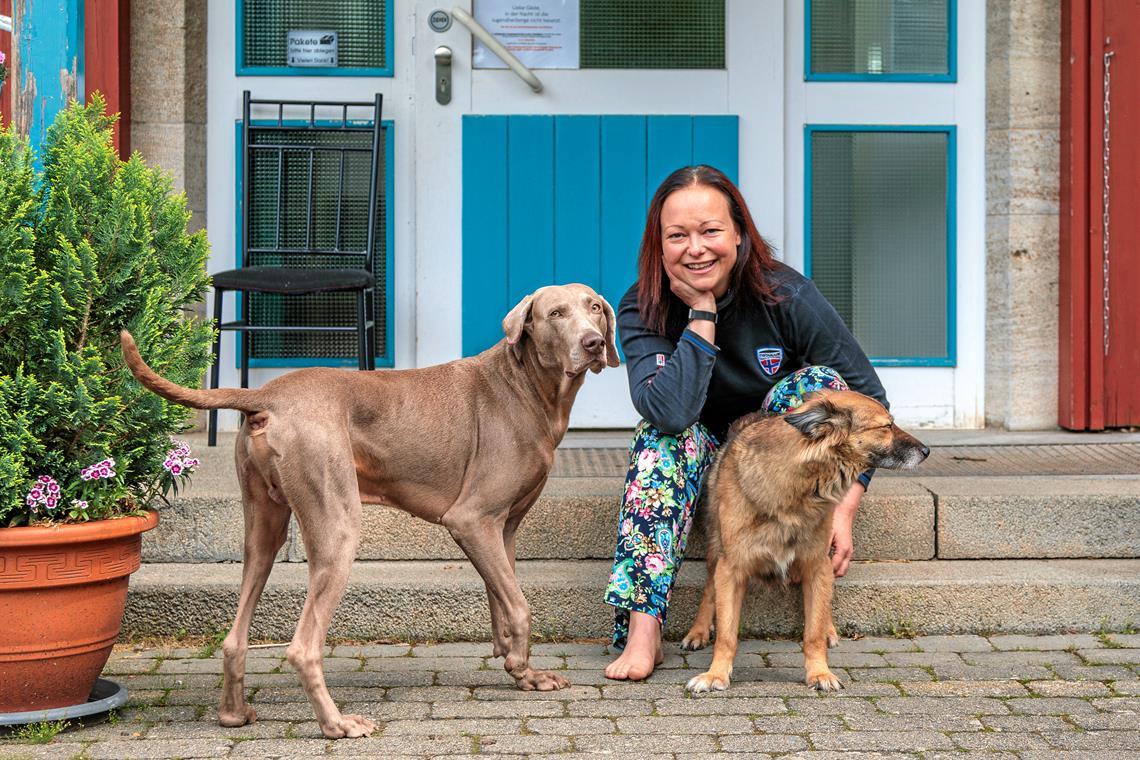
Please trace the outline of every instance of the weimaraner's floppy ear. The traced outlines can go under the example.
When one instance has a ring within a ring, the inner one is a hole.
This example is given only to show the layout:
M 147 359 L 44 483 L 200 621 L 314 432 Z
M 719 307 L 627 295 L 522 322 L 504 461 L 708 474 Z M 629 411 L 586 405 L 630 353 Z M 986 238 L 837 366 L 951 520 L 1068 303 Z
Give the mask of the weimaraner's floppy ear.
M 616 367 L 620 365 L 620 360 L 616 344 L 616 319 L 614 311 L 608 302 L 600 296 L 599 297 L 605 312 L 607 323 L 605 338 L 606 344 L 607 366 L 612 367 Z
M 525 325 L 530 318 L 534 294 L 529 294 L 509 312 L 503 320 L 502 327 L 508 343 L 515 351 L 518 356 L 518 345 L 522 337 Z
M 849 430 L 852 422 L 850 413 L 824 398 L 812 403 L 806 403 L 802 411 L 790 412 L 783 415 L 783 419 L 802 433 L 807 438 L 818 441 L 829 435 L 837 432 Z

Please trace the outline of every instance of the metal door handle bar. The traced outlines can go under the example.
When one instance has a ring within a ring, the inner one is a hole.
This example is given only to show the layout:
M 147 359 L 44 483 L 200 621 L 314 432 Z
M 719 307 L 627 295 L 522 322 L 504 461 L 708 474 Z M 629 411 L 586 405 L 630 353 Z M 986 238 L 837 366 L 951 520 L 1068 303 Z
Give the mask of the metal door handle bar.
M 459 7 L 454 7 L 451 15 L 469 29 L 473 36 L 483 43 L 513 71 L 530 86 L 535 93 L 541 93 L 543 89 L 542 83 L 533 72 L 529 69 L 496 38 L 464 9 Z

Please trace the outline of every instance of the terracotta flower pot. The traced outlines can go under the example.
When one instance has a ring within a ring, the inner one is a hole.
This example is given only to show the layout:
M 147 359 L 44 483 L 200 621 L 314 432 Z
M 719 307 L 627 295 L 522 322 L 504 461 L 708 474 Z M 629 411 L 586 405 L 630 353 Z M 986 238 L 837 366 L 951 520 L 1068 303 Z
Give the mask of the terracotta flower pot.
M 140 567 L 141 533 L 158 525 L 158 514 L 151 511 L 147 516 L 110 519 L 81 524 L 0 529 L 0 641 L 0 713 L 65 707 L 85 703 L 120 631 L 130 574 Z

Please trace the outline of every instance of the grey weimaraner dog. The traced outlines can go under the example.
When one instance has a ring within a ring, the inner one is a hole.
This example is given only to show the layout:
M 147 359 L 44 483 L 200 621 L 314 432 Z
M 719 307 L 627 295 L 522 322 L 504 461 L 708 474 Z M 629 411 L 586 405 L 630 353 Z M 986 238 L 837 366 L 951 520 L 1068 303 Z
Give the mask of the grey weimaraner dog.
M 358 542 L 362 503 L 387 504 L 446 527 L 485 581 L 491 614 L 494 656 L 505 655 L 505 668 L 520 689 L 554 690 L 570 685 L 564 677 L 529 665 L 530 611 L 514 573 L 515 531 L 543 488 L 586 370 L 618 365 L 614 313 L 609 304 L 586 285 L 543 286 L 512 309 L 502 323 L 506 338 L 477 356 L 430 368 L 358 373 L 324 368 L 298 370 L 271 381 L 259 389 L 188 389 L 161 378 L 144 363 L 130 334 L 122 332 L 122 349 L 129 368 L 143 385 L 165 398 L 198 409 L 230 408 L 247 415 L 236 440 L 236 459 L 245 513 L 244 565 L 239 604 L 233 626 L 224 642 L 224 683 L 219 715 L 222 726 L 240 726 L 257 719 L 244 697 L 244 668 L 250 619 L 286 534 L 290 512 L 296 516 L 309 560 L 308 596 L 286 657 L 296 669 L 324 734 L 331 738 L 367 736 L 376 725 L 362 716 L 342 714 L 329 696 L 323 673 L 322 649 L 333 612 L 343 595 Z

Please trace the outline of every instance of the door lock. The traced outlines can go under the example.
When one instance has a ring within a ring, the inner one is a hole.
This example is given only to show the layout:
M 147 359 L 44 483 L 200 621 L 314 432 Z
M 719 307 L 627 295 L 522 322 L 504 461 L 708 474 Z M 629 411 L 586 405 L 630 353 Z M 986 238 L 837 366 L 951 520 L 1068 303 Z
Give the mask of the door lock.
M 435 96 L 438 104 L 445 105 L 450 104 L 452 87 L 452 49 L 447 46 L 440 46 L 435 49 L 434 55 L 435 61 Z

